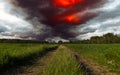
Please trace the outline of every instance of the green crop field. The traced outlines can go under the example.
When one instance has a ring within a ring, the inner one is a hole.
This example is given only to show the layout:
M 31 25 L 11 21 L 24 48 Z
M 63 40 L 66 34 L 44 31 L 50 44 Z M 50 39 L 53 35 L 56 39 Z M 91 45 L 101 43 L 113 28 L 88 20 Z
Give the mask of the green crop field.
M 107 66 L 110 71 L 111 72 L 120 73 L 120 44 L 70 44 L 66 45 L 66 46 L 73 50 L 77 52 L 86 59 L 91 60 L 96 63 L 97 63 L 101 66 Z
M 53 48 L 57 45 L 49 45 L 35 44 L 11 44 L 7 43 L 9 44 L 0 44 L 0 70 L 2 70 L 7 67 L 11 66 L 15 65 L 14 66 L 21 63 L 24 63 L 29 60 L 36 57 L 37 56 L 44 55 L 47 50 L 48 52 L 48 50 Z

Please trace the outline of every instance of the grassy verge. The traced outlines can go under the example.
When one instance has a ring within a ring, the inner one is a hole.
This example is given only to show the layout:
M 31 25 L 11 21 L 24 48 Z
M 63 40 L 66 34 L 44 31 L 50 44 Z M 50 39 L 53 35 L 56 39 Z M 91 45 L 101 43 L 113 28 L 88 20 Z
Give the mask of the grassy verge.
M 18 65 L 27 63 L 28 61 L 36 57 L 44 55 L 47 51 L 54 49 L 55 49 L 56 45 L 49 45 L 45 46 L 47 45 L 35 44 L 11 44 L 7 43 L 9 44 L 0 44 L 0 71 L 3 71 L 8 68 L 11 67 Z
M 78 52 L 79 53 L 81 53 L 79 54 L 83 56 L 87 59 L 89 59 L 97 63 L 101 66 L 107 66 L 110 72 L 120 73 L 120 44 L 70 44 L 72 45 L 69 44 L 67 45 L 66 46 Z
M 58 51 L 57 51 L 55 56 L 45 69 L 46 70 L 44 70 L 42 75 L 86 75 L 85 72 L 84 72 L 81 70 L 79 65 L 75 59 L 72 55 L 70 51 L 65 48 L 61 48 L 61 46 Z

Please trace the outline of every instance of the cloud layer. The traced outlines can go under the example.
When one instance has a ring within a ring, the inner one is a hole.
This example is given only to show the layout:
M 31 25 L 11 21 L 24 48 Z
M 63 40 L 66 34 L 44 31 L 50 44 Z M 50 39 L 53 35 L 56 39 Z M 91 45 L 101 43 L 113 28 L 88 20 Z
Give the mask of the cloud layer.
M 101 11 L 100 15 L 91 20 L 79 27 L 79 32 L 82 33 L 82 34 L 77 37 L 78 39 L 82 38 L 80 39 L 88 39 L 93 36 L 102 36 L 104 34 L 108 33 L 112 33 L 120 35 L 120 1 L 116 0 L 108 0 L 108 2 L 101 7 L 97 9 L 92 10 L 95 11 Z
M 52 38 L 59 38 L 68 40 L 73 39 L 88 39 L 92 36 L 100 36 L 106 33 L 110 33 L 109 32 L 116 34 L 120 34 L 120 15 L 120 1 L 116 0 L 93 0 L 91 3 L 91 0 L 86 0 L 88 1 L 83 0 L 83 2 L 79 2 L 75 5 L 73 4 L 69 6 L 67 3 L 67 7 L 65 6 L 61 6 L 59 3 L 58 5 L 54 4 L 56 0 L 11 0 L 0 0 L 0 37 L 3 38 L 14 38 L 33 39 L 44 40 Z M 78 1 L 80 0 L 75 0 Z

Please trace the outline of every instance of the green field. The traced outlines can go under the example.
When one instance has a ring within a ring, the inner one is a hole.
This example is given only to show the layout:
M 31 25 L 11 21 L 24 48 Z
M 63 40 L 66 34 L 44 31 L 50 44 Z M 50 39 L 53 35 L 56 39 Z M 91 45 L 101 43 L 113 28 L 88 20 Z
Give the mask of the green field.
M 17 65 L 23 63 L 23 64 L 32 59 L 38 57 L 36 56 L 41 56 L 45 54 L 48 50 L 50 50 L 56 46 L 57 45 L 49 45 L 35 44 L 11 44 L 7 43 L 9 44 L 0 44 L 0 70 L 3 70 L 4 68 L 8 68 L 8 67 Z
M 50 62 L 45 70 L 44 70 L 42 75 L 87 75 L 86 72 L 83 71 L 80 67 L 80 66 L 71 53 L 71 51 L 64 47 L 60 47 L 56 53 L 55 57 L 53 58 L 51 62 Z
M 110 72 L 120 73 L 120 44 L 70 44 L 66 45 L 66 46 L 77 52 L 86 59 L 91 60 L 96 63 L 97 63 L 101 66 L 107 66 Z
M 46 56 L 47 53 L 50 52 L 55 52 L 54 54 L 50 54 L 54 56 L 47 56 L 48 59 L 51 58 L 51 59 L 47 64 L 42 67 L 43 69 L 43 71 L 37 73 L 37 74 L 37 75 L 89 75 L 89 71 L 86 69 L 84 69 L 86 66 L 83 67 L 83 63 L 82 65 L 79 61 L 81 59 L 77 59 L 75 55 L 76 55 L 77 52 L 78 56 L 80 56 L 84 57 L 85 60 L 89 60 L 93 62 L 93 63 L 97 63 L 97 65 L 103 68 L 104 71 L 106 68 L 108 72 L 108 69 L 110 73 L 115 73 L 120 74 L 120 44 L 64 44 L 59 46 L 59 43 L 58 45 L 52 44 L 24 44 L 26 43 L 22 44 L 14 43 L 13 44 L 7 43 L 1 43 L 0 46 L 0 73 L 5 70 L 9 68 L 10 67 L 14 67 L 23 64 L 29 64 L 29 61 L 32 61 L 38 57 L 40 57 L 41 58 L 37 60 L 41 60 L 42 56 Z M 44 58 L 44 62 L 46 62 L 46 58 Z M 40 68 L 37 68 L 38 71 L 39 71 Z M 54 50 L 56 51 L 51 51 Z M 57 48 L 58 46 L 58 50 Z M 36 64 L 32 64 L 34 65 Z M 31 66 L 33 67 L 35 66 Z M 105 70 L 104 72 L 106 72 Z

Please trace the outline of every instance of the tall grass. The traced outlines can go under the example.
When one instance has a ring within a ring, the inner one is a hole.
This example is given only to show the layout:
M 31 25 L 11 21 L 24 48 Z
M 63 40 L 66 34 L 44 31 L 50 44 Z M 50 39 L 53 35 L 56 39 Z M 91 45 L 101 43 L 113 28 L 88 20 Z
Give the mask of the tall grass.
M 5 69 L 11 66 L 14 66 L 19 64 L 23 64 L 27 62 L 27 61 L 36 57 L 44 54 L 46 51 L 55 47 L 55 45 L 47 45 L 46 49 L 44 46 L 46 45 L 36 44 L 0 44 L 0 71 Z
M 52 58 L 52 60 L 48 65 L 43 72 L 43 74 L 41 75 L 85 75 L 85 74 L 81 69 L 80 71 L 80 66 L 79 65 L 76 61 L 74 57 L 72 55 L 70 51 L 64 48 L 59 48 L 59 49 L 56 53 L 55 57 Z
M 113 72 L 120 73 L 120 44 L 73 44 L 69 45 L 65 45 L 72 49 L 80 53 L 80 55 L 84 56 L 86 59 L 89 59 L 97 63 L 102 66 L 107 66 L 110 71 Z

